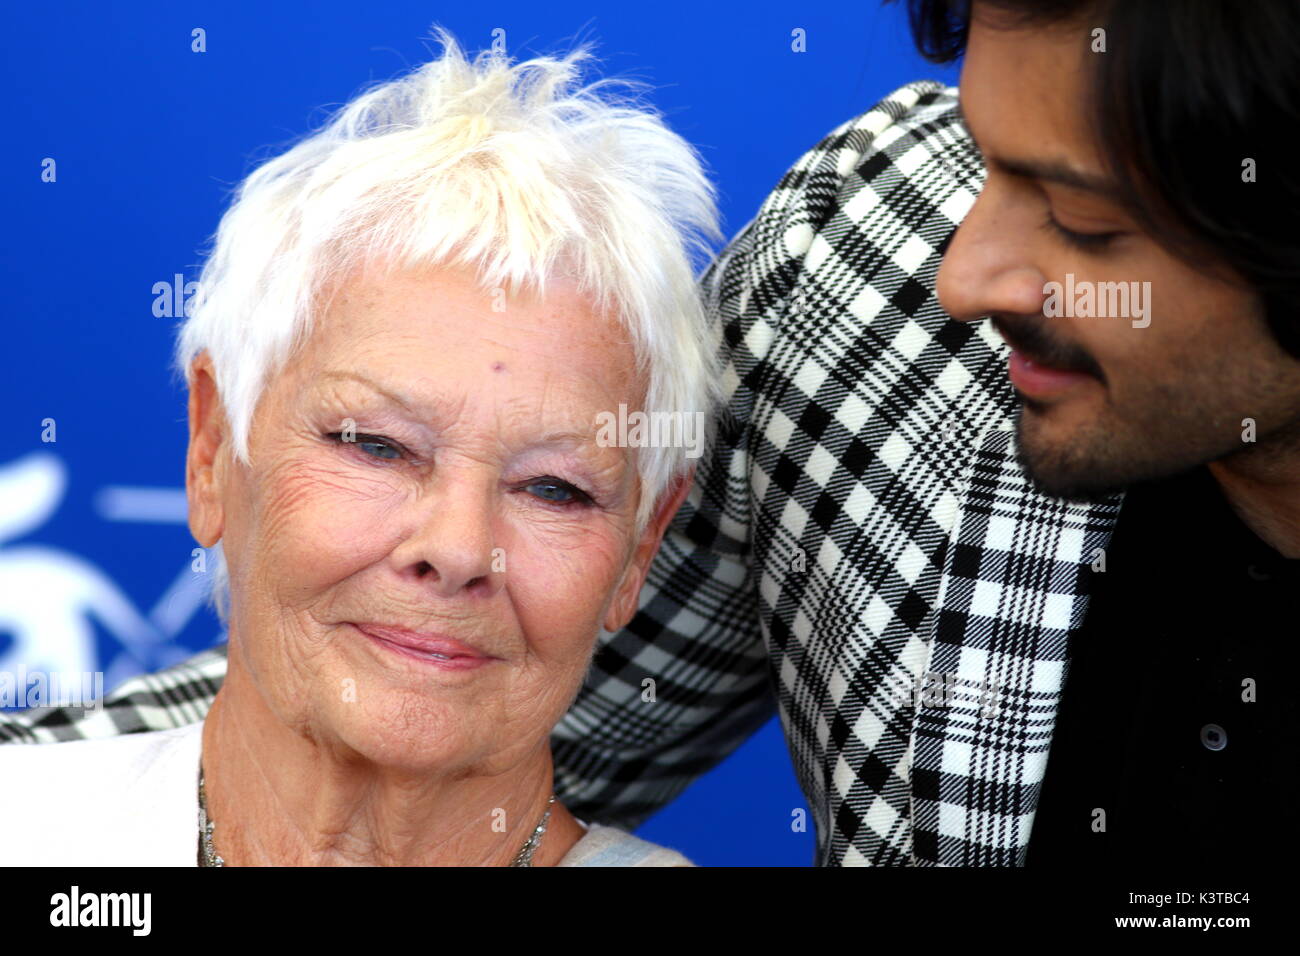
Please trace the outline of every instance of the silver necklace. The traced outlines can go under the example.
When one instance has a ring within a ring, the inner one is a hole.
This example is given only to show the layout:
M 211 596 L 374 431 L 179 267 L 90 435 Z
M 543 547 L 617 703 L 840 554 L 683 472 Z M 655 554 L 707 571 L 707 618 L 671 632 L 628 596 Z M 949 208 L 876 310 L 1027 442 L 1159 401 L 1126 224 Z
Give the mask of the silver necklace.
M 224 866 L 224 860 L 215 851 L 212 840 L 212 834 L 215 826 L 215 822 L 208 820 L 207 811 L 203 769 L 200 765 L 198 797 L 199 795 L 199 834 L 200 838 L 199 857 L 199 864 L 203 867 L 219 867 Z
M 529 838 L 511 863 L 511 867 L 531 867 L 533 855 L 546 830 L 556 797 L 553 793 L 549 798 L 546 809 L 540 821 L 533 831 Z
M 199 866 L 204 867 L 224 867 L 224 860 L 216 852 L 211 838 L 216 824 L 208 818 L 204 777 L 202 766 L 200 766 L 198 793 L 199 803 Z M 513 867 L 531 867 L 534 853 L 546 831 L 556 797 L 554 793 L 549 798 L 546 809 L 541 819 L 522 848 L 509 865 Z

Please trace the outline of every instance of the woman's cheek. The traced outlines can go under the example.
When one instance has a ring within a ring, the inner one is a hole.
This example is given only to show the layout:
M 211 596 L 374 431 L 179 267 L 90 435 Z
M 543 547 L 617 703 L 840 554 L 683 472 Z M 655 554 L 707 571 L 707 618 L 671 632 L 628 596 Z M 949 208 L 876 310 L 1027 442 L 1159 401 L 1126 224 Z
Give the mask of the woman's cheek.
M 508 589 L 525 637 L 534 650 L 544 653 L 549 650 L 586 656 L 597 633 L 607 604 L 624 566 L 626 548 L 620 538 L 610 534 L 598 534 L 589 529 L 582 533 L 572 533 L 563 543 L 527 534 L 505 550 L 508 563 Z
M 293 567 L 312 581 L 331 584 L 374 562 L 393 547 L 386 537 L 398 534 L 397 519 L 403 492 L 389 476 L 352 475 L 351 470 L 306 461 L 281 470 L 275 477 L 274 488 L 265 508 L 262 535 L 283 569 Z

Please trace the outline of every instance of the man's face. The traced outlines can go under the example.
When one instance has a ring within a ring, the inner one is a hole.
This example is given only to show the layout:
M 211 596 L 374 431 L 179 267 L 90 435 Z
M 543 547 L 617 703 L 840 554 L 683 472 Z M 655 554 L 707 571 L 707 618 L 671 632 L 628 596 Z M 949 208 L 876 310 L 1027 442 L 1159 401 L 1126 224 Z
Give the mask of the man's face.
M 1065 497 L 1093 497 L 1141 480 L 1159 478 L 1251 447 L 1243 441 L 1244 419 L 1252 419 L 1257 442 L 1300 432 L 1300 362 L 1286 354 L 1270 336 L 1255 294 L 1226 280 L 1221 270 L 1189 265 L 1163 249 L 1107 191 L 1107 176 L 1084 112 L 1086 81 L 1104 53 L 1091 51 L 1092 24 L 1008 30 L 977 3 L 960 84 L 963 114 L 986 163 L 988 182 L 949 246 L 938 276 L 938 296 L 947 313 L 966 322 L 989 316 L 1013 349 L 1008 372 L 1022 399 L 1018 428 L 1021 460 L 1042 491 Z

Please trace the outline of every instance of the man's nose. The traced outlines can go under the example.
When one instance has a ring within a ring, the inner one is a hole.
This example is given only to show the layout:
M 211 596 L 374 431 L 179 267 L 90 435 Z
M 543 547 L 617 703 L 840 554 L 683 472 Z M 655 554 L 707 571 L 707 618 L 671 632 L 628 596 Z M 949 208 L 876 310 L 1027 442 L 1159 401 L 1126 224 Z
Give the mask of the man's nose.
M 935 288 L 941 305 L 950 316 L 960 321 L 973 321 L 995 313 L 1031 315 L 1041 314 L 1046 280 L 1034 257 L 1034 244 L 1041 231 L 1035 224 L 1033 210 L 1018 207 L 992 187 L 986 186 L 953 237 L 941 263 Z

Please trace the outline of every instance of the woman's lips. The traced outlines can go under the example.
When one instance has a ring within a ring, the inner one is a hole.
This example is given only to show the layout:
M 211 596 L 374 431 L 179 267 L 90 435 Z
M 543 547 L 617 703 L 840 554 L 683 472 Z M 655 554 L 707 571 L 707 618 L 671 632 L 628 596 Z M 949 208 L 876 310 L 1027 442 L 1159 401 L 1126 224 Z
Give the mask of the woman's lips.
M 1082 383 L 1097 381 L 1095 377 L 1085 372 L 1055 368 L 1037 363 L 1027 357 L 1021 352 L 1013 350 L 1009 356 L 1008 371 L 1011 382 L 1021 393 L 1033 398 L 1049 398 L 1057 396 Z
M 442 636 L 420 633 L 383 625 L 364 623 L 352 625 L 376 644 L 394 653 L 444 669 L 467 670 L 484 666 L 498 659 L 453 639 Z

